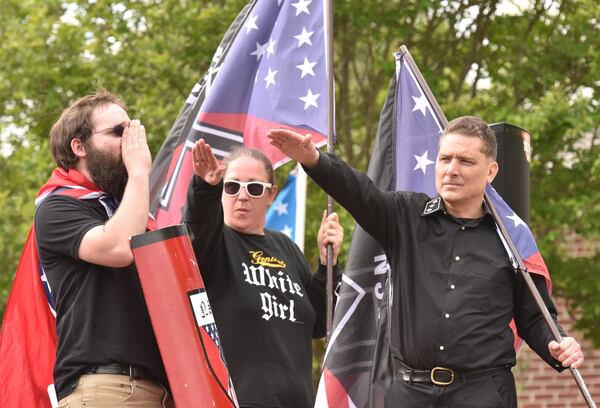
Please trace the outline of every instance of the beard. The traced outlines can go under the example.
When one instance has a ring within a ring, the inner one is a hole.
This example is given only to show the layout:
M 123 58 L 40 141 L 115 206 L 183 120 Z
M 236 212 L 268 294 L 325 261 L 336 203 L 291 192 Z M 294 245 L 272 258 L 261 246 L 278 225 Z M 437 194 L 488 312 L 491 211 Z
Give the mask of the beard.
M 128 176 L 127 171 L 120 154 L 120 151 L 116 153 L 108 151 L 103 151 L 95 147 L 91 142 L 85 145 L 86 151 L 86 167 L 93 181 L 102 191 L 110 196 L 121 200 L 128 180 Z

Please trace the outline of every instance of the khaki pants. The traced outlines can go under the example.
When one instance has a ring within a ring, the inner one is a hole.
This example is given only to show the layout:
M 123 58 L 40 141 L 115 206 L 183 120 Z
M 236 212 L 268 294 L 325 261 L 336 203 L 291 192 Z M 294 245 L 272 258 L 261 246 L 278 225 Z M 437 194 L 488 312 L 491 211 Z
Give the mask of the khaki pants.
M 80 377 L 79 381 L 73 390 L 73 392 L 59 402 L 59 408 L 79 408 L 84 407 L 88 408 L 99 407 L 138 407 L 159 408 L 168 407 L 166 390 L 159 384 L 151 381 L 140 379 L 131 379 L 127 376 L 110 374 L 88 374 Z

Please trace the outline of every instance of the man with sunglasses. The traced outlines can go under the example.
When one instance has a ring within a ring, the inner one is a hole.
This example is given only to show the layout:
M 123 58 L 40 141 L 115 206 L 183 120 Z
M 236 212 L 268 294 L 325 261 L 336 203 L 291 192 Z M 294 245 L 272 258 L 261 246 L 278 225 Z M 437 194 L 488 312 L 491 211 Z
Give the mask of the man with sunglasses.
M 112 407 L 130 406 L 163 407 L 167 394 L 167 381 L 134 263 L 128 238 L 156 226 L 149 214 L 149 176 L 151 160 L 144 127 L 139 120 L 130 120 L 120 99 L 106 91 L 80 98 L 64 111 L 49 133 L 52 155 L 58 167 L 40 191 L 34 225 L 40 263 L 47 278 L 55 306 L 58 343 L 54 371 L 54 383 L 60 407 L 97 406 L 102 403 Z
M 312 339 L 325 336 L 326 306 L 325 288 L 326 280 L 325 256 L 327 243 L 333 245 L 333 261 L 336 265 L 343 238 L 343 230 L 335 213 L 323 218 L 318 238 L 321 265 L 313 275 L 303 254 L 293 241 L 282 233 L 265 229 L 265 220 L 267 209 L 277 195 L 277 187 L 274 183 L 272 164 L 263 153 L 254 149 L 240 148 L 230 153 L 223 163 L 219 163 L 204 140 L 199 140 L 192 150 L 194 175 L 188 191 L 185 220 L 193 235 L 193 245 L 214 314 L 227 363 L 241 408 L 271 408 L 275 407 L 298 408 L 312 408 L 314 403 L 312 384 Z

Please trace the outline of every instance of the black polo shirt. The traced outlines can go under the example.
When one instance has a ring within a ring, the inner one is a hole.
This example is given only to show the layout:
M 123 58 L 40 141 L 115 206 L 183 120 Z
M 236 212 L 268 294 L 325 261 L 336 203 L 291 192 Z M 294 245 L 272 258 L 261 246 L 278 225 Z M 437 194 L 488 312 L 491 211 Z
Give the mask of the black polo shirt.
M 392 306 L 390 342 L 393 353 L 411 367 L 421 369 L 443 366 L 461 370 L 471 370 L 515 364 L 514 339 L 509 323 L 514 317 L 519 334 L 541 357 L 555 368 L 560 369 L 560 365 L 550 356 L 547 346 L 553 337 L 520 275 L 515 274 L 488 210 L 482 218 L 465 220 L 455 218 L 446 212 L 441 197 L 432 199 L 425 194 L 410 192 L 388 192 L 380 190 L 366 175 L 351 168 L 333 155 L 321 154 L 319 165 L 306 171 L 318 184 L 351 213 L 356 220 L 383 248 L 391 266 Z M 531 275 L 552 315 L 556 320 L 556 311 L 549 296 L 543 276 Z
M 61 195 L 51 195 L 41 204 L 35 215 L 35 226 L 39 259 L 45 271 L 54 297 L 56 308 L 56 326 L 58 339 L 56 360 L 54 370 L 54 382 L 59 400 L 70 394 L 79 377 L 93 366 L 117 363 L 143 368 L 154 381 L 167 385 L 167 380 L 135 265 L 122 268 L 114 268 L 97 265 L 79 259 L 79 246 L 85 234 L 94 227 L 105 223 L 108 218 L 105 208 L 98 199 L 83 200 Z

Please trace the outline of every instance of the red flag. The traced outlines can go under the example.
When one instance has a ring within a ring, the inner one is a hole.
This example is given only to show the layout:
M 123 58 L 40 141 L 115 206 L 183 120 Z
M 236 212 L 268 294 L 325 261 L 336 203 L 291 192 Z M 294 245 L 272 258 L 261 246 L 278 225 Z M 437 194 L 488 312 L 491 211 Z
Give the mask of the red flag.
M 177 225 L 138 235 L 132 237 L 131 244 L 140 281 L 173 396 L 177 405 L 185 407 L 197 406 L 238 407 L 237 400 L 225 361 L 212 311 L 187 230 L 184 225 Z
M 31 227 L 19 264 L 5 313 L 0 338 L 0 407 L 51 407 L 49 392 L 54 396 L 53 378 L 52 374 L 54 366 L 57 340 L 56 336 L 55 317 L 48 301 L 41 277 L 35 241 L 35 231 Z

